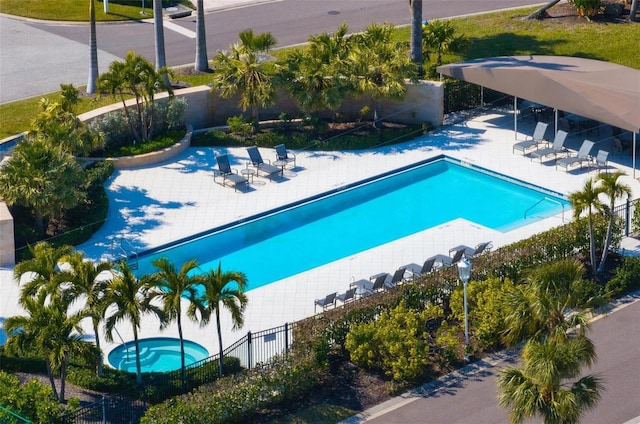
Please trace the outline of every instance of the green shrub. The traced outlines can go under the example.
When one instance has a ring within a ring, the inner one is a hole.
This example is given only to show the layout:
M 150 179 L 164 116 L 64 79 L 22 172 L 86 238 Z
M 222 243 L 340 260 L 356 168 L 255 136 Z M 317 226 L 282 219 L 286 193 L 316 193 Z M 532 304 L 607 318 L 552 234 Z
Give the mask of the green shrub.
M 131 143 L 133 139 L 133 135 L 126 117 L 123 111 L 113 111 L 115 112 L 108 113 L 97 119 L 91 122 L 90 126 L 94 131 L 98 131 L 104 135 L 105 145 L 104 149 L 108 151 L 112 150 L 124 145 Z
M 571 3 L 573 3 L 577 10 L 579 15 L 585 17 L 589 18 L 594 16 L 600 13 L 602 5 L 600 0 L 570 0 Z
M 411 382 L 426 372 L 431 360 L 431 349 L 434 343 L 425 328 L 425 321 L 443 316 L 443 310 L 436 306 L 429 306 L 420 312 L 412 311 L 402 303 L 388 312 L 383 312 L 375 321 L 354 325 L 347 335 L 346 346 L 352 361 L 359 366 L 383 371 L 396 382 Z
M 634 291 L 640 289 L 640 258 L 636 257 L 624 257 L 622 265 L 616 269 L 614 277 L 608 281 L 605 287 L 606 292 L 613 296 L 623 295 Z
M 201 132 L 192 136 L 191 142 L 191 146 L 196 147 L 225 146 L 237 146 L 241 144 L 238 139 L 220 130 L 210 130 L 205 132 Z
M 135 385 L 135 375 L 131 373 L 104 367 L 102 378 L 97 376 L 94 368 L 90 367 L 85 367 L 70 365 L 67 369 L 67 381 L 72 384 L 90 390 L 102 392 L 115 393 L 128 391 L 131 387 Z
M 249 121 L 242 116 L 232 116 L 227 119 L 227 125 L 231 133 L 237 135 L 244 137 L 250 136 L 253 130 L 253 127 L 250 121 Z

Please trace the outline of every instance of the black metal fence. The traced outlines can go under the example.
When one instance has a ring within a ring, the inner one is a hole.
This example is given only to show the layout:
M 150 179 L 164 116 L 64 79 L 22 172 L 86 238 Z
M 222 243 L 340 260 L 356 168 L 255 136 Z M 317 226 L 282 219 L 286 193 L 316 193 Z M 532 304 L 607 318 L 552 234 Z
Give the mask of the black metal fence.
M 131 424 L 138 423 L 150 404 L 154 404 L 172 396 L 178 395 L 184 391 L 189 391 L 203 384 L 215 381 L 218 377 L 219 363 L 219 353 L 190 365 L 186 371 L 184 387 L 182 383 L 180 370 L 162 374 L 154 373 L 145 376 L 143 385 L 124 393 L 105 396 L 98 402 L 81 408 L 77 411 L 64 417 L 62 421 L 69 424 L 92 424 L 105 423 Z M 249 332 L 244 336 L 223 351 L 223 367 L 225 374 L 239 371 L 237 364 L 246 369 L 250 369 L 260 364 L 266 364 L 277 355 L 287 354 L 293 340 L 293 332 L 294 324 L 286 324 L 278 327 L 253 333 Z
M 623 230 L 625 236 L 629 236 L 631 234 L 640 232 L 640 198 L 633 200 L 627 199 L 625 203 L 614 207 L 613 213 L 624 222 Z M 635 220 L 633 216 L 637 217 Z

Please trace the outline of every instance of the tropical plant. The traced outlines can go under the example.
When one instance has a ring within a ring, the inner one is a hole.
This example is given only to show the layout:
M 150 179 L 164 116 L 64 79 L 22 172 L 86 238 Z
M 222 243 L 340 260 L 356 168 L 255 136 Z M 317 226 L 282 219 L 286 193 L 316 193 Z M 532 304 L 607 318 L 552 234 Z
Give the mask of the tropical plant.
M 590 177 L 586 182 L 582 190 L 570 193 L 568 197 L 573 209 L 575 219 L 579 218 L 582 213 L 586 210 L 588 215 L 589 227 L 589 244 L 590 262 L 593 274 L 595 275 L 597 271 L 596 254 L 593 217 L 594 211 L 603 211 L 603 206 L 599 199 L 600 189 L 595 186 L 593 181 Z
M 332 34 L 324 33 L 309 37 L 306 49 L 295 49 L 286 59 L 284 69 L 281 74 L 290 95 L 295 99 L 302 110 L 311 113 L 323 110 L 333 110 L 339 107 L 354 88 L 348 77 L 348 69 L 346 65 L 349 51 L 349 41 L 346 24 L 342 24 L 338 30 Z
M 201 282 L 203 289 L 196 302 L 189 304 L 188 316 L 196 318 L 199 313 L 201 326 L 207 325 L 214 314 L 217 329 L 219 352 L 219 375 L 222 376 L 223 370 L 223 355 L 222 332 L 220 321 L 220 312 L 223 307 L 230 312 L 234 330 L 242 327 L 244 320 L 243 312 L 248 302 L 246 293 L 247 279 L 244 273 L 233 271 L 223 271 L 219 262 L 217 269 L 212 269 L 201 276 Z
M 142 384 L 142 380 L 139 345 L 139 331 L 143 315 L 154 315 L 160 319 L 161 325 L 165 322 L 163 309 L 151 303 L 151 298 L 149 292 L 154 283 L 152 277 L 147 275 L 137 278 L 131 269 L 125 261 L 121 261 L 117 267 L 117 272 L 107 289 L 106 296 L 107 314 L 111 311 L 110 315 L 106 318 L 105 327 L 106 332 L 105 337 L 108 342 L 113 342 L 113 333 L 119 323 L 127 321 L 131 324 L 134 336 L 136 368 L 136 380 L 138 384 Z
M 214 65 L 215 71 L 212 82 L 214 87 L 220 91 L 220 96 L 227 99 L 236 93 L 240 92 L 239 106 L 245 111 L 250 107 L 254 121 L 255 130 L 258 130 L 259 116 L 259 106 L 266 107 L 272 105 L 275 100 L 275 64 L 265 59 L 265 55 L 276 45 L 276 40 L 269 31 L 255 36 L 252 29 L 239 33 L 240 42 L 230 46 L 228 54 L 221 51 L 214 58 Z
M 469 41 L 466 36 L 456 34 L 456 30 L 450 20 L 440 20 L 436 19 L 431 21 L 423 27 L 423 38 L 422 38 L 425 57 L 430 58 L 431 54 L 435 54 L 436 58 L 435 65 L 439 67 L 442 63 L 442 55 L 449 53 L 463 53 L 469 48 Z
M 411 61 L 416 65 L 417 75 L 418 77 L 422 77 L 423 73 L 423 61 L 422 40 L 423 34 L 422 25 L 422 0 L 409 0 L 409 4 L 411 9 L 411 30 L 410 53 Z
M 203 0 L 197 0 L 196 23 L 196 47 L 195 66 L 195 70 L 204 72 L 209 69 L 207 54 L 206 39 L 205 17 L 204 10 L 204 4 Z
M 173 97 L 173 91 L 168 82 L 168 77 L 172 72 L 166 67 L 161 67 L 154 71 L 153 65 L 141 56 L 129 50 L 124 61 L 114 61 L 109 66 L 109 71 L 101 75 L 98 80 L 98 88 L 112 96 L 121 100 L 132 133 L 136 142 L 151 140 L 153 136 L 154 121 L 156 117 L 155 108 L 155 95 L 165 89 Z M 131 106 L 126 103 L 130 96 L 135 97 L 135 106 L 133 112 Z M 154 5 L 160 0 L 154 0 Z
M 32 258 L 21 262 L 16 265 L 14 269 L 14 278 L 23 284 L 20 298 L 21 302 L 27 298 L 32 297 L 36 297 L 40 292 L 44 292 L 50 296 L 59 297 L 59 278 L 60 270 L 58 265 L 65 257 L 73 252 L 73 248 L 70 246 L 55 247 L 46 242 L 40 242 L 29 247 Z M 23 274 L 31 279 L 28 281 L 22 281 Z
M 84 300 L 84 305 L 82 309 L 85 316 L 91 319 L 95 339 L 96 351 L 97 355 L 96 362 L 97 364 L 96 373 L 98 377 L 102 377 L 103 373 L 103 355 L 100 340 L 99 323 L 104 320 L 106 305 L 106 291 L 111 279 L 114 264 L 110 262 L 102 262 L 96 263 L 86 259 L 83 253 L 79 251 L 76 251 L 64 258 L 70 265 L 70 270 L 64 273 L 63 278 L 67 276 L 71 283 L 70 287 L 66 289 L 64 294 L 70 303 L 78 299 Z
M 93 0 L 89 0 L 90 41 L 89 45 L 90 49 L 90 61 L 88 81 L 86 90 L 88 94 L 93 94 L 96 92 L 98 75 L 99 71 L 98 66 L 97 39 L 96 30 L 95 1 Z
M 160 70 L 167 69 L 166 64 L 165 44 L 164 37 L 163 18 L 164 20 L 162 0 L 153 0 L 154 28 L 155 61 L 155 70 L 159 72 L 159 76 L 165 86 L 169 86 L 170 84 L 168 76 L 170 74 L 164 72 L 160 74 Z
M 601 0 L 569 0 L 575 6 L 577 11 L 580 16 L 585 17 L 589 20 L 592 17 L 600 13 L 601 7 Z
M 35 215 L 35 227 L 39 235 L 45 235 L 45 219 L 56 218 L 60 217 L 63 210 L 70 209 L 79 203 L 84 197 L 82 186 L 86 180 L 83 170 L 74 158 L 59 146 L 55 146 L 38 140 L 25 140 L 16 146 L 11 157 L 0 169 L 0 195 L 9 206 L 19 205 L 34 209 Z
M 509 409 L 509 417 L 512 423 L 522 423 L 525 419 L 540 416 L 545 424 L 577 424 L 585 411 L 595 406 L 604 387 L 601 377 L 594 375 L 587 375 L 576 380 L 584 366 L 591 366 L 596 359 L 596 353 L 593 345 L 587 337 L 579 335 L 563 343 L 556 343 L 550 340 L 542 341 L 534 341 L 526 345 L 522 353 L 523 364 L 521 368 L 509 367 L 502 369 L 497 379 L 497 384 L 499 392 L 498 399 L 501 406 Z
M 597 270 L 599 274 L 604 272 L 609 249 L 614 228 L 614 224 L 616 217 L 614 213 L 615 201 L 624 196 L 630 197 L 632 192 L 630 186 L 618 181 L 621 176 L 625 175 L 624 171 L 617 170 L 613 173 L 601 173 L 596 177 L 596 181 L 599 182 L 599 190 L 608 196 L 610 201 L 607 209 L 607 213 L 609 217 L 609 221 L 601 259 Z
M 379 129 L 382 125 L 381 108 L 380 99 L 400 99 L 404 97 L 407 91 L 405 79 L 415 80 L 415 66 L 409 58 L 406 44 L 397 43 L 392 40 L 393 25 L 387 25 L 371 24 L 364 32 L 353 36 L 352 47 L 348 58 L 350 74 L 359 94 L 371 96 L 374 106 L 374 126 Z
M 59 401 L 64 402 L 65 396 L 66 370 L 70 355 L 74 354 L 87 358 L 94 357 L 95 347 L 82 339 L 83 332 L 80 322 L 84 317 L 82 312 L 68 314 L 67 307 L 60 299 L 49 300 L 46 291 L 41 291 L 34 297 L 25 297 L 20 301 L 27 315 L 8 317 L 4 324 L 4 329 L 8 336 L 6 344 L 7 348 L 16 353 L 35 350 L 40 352 L 44 357 L 52 390 Z M 54 376 L 60 375 L 60 387 L 59 392 L 56 386 Z
M 179 271 L 177 271 L 174 264 L 165 257 L 153 260 L 152 264 L 158 271 L 152 275 L 155 287 L 149 292 L 150 298 L 157 298 L 162 302 L 164 315 L 168 325 L 168 323 L 175 320 L 177 324 L 180 346 L 181 366 L 181 382 L 184 391 L 185 379 L 185 371 L 186 367 L 185 362 L 184 341 L 182 323 L 182 302 L 183 298 L 190 302 L 197 302 L 198 286 L 200 283 L 200 279 L 198 275 L 194 275 L 193 272 L 198 266 L 197 260 L 193 259 L 186 262 L 182 265 Z

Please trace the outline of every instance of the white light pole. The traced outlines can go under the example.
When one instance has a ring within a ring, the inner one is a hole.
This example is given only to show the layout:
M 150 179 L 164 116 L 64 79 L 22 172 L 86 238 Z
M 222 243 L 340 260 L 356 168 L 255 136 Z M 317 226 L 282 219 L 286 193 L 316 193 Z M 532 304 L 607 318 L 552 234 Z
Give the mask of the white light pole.
M 464 358 L 465 362 L 469 362 L 469 337 L 468 314 L 467 289 L 467 285 L 470 279 L 471 273 L 471 264 L 467 260 L 463 258 L 457 265 L 460 279 L 462 280 L 463 284 L 464 307 L 465 341 L 465 353 Z

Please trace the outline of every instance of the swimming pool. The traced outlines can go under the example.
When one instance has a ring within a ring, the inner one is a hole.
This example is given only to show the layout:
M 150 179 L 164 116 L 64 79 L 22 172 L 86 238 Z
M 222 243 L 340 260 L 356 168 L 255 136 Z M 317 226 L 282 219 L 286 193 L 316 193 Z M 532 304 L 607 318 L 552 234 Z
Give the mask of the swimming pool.
M 558 194 L 442 156 L 432 159 L 360 182 L 238 222 L 142 254 L 139 259 L 139 273 L 150 273 L 154 271 L 150 261 L 160 257 L 168 257 L 177 265 L 195 257 L 200 262 L 202 271 L 217 267 L 221 260 L 223 269 L 241 271 L 247 275 L 250 290 L 371 248 L 442 224 L 455 219 L 462 218 L 498 231 L 508 231 L 557 214 L 569 203 Z
M 180 348 L 179 339 L 175 338 L 148 338 L 139 340 L 140 358 L 142 372 L 166 372 L 180 369 L 181 365 Z M 115 347 L 108 355 L 108 362 L 115 368 L 132 373 L 136 373 L 135 348 L 135 344 L 133 340 Z M 208 351 L 202 346 L 194 342 L 188 340 L 184 340 L 185 358 L 185 365 L 188 366 L 194 363 L 209 357 Z

